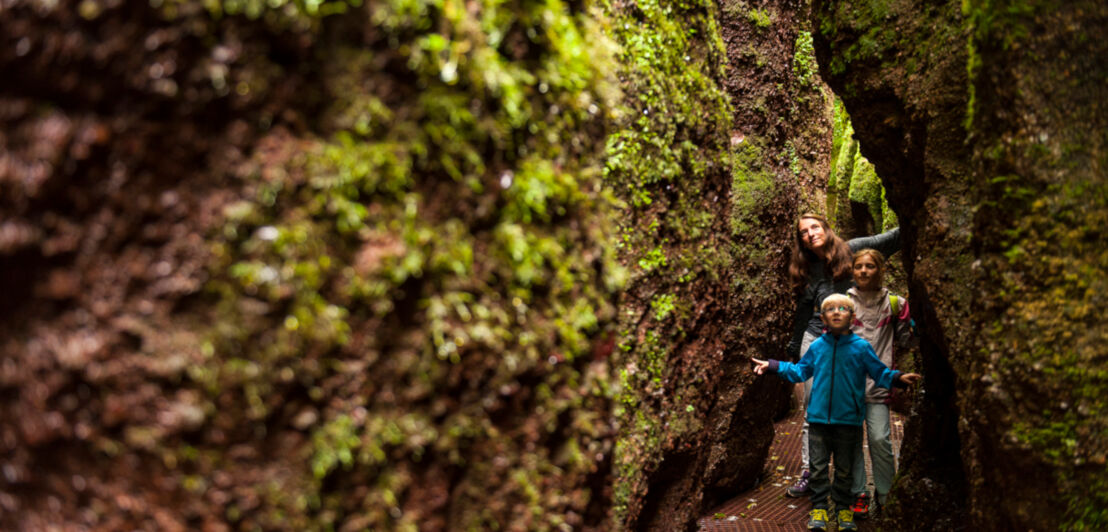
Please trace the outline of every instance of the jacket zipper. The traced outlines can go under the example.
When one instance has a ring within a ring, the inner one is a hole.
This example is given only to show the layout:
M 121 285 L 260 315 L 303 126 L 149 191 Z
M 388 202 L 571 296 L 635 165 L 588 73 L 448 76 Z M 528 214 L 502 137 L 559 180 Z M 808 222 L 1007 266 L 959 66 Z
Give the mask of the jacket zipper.
M 829 425 L 832 421 L 832 405 L 835 376 L 835 370 L 838 339 L 834 339 L 831 366 L 831 381 L 828 400 L 828 415 L 827 417 Z

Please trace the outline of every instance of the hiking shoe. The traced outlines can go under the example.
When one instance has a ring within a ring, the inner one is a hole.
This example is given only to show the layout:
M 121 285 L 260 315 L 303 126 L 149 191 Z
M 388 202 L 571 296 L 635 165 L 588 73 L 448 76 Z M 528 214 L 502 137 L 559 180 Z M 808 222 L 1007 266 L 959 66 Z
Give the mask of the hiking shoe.
M 843 509 L 838 512 L 838 531 L 851 530 L 857 530 L 857 526 L 854 522 L 854 513 L 849 509 Z
M 802 472 L 801 477 L 791 486 L 786 491 L 786 495 L 790 497 L 797 498 L 805 496 L 809 490 L 809 479 L 810 475 L 809 471 L 806 470 Z
M 850 508 L 851 510 L 857 518 L 862 519 L 866 518 L 869 514 L 870 500 L 868 493 L 862 492 L 857 495 L 855 503 Z
M 813 509 L 810 513 L 810 519 L 808 522 L 807 526 L 809 530 L 820 530 L 827 531 L 827 523 L 828 517 L 827 510 L 823 509 Z

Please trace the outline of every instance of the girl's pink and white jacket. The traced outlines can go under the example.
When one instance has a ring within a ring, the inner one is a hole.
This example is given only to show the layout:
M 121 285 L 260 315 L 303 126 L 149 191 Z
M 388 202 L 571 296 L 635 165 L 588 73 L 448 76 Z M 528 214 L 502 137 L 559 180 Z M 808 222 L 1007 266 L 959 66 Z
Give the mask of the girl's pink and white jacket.
M 855 317 L 852 327 L 852 332 L 869 342 L 880 360 L 891 368 L 895 368 L 894 361 L 895 348 L 906 349 L 915 340 L 912 333 L 908 299 L 898 296 L 898 313 L 894 317 L 888 289 L 883 287 L 879 290 L 870 292 L 861 291 L 854 287 L 848 289 L 848 294 L 855 303 Z M 867 378 L 865 399 L 869 403 L 884 403 L 889 401 L 890 395 L 888 389 L 875 387 L 872 379 Z

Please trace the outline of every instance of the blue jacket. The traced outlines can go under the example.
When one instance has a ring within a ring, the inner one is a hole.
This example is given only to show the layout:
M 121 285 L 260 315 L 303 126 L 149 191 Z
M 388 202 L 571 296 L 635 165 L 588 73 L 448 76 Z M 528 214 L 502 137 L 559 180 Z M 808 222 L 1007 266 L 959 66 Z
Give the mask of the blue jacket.
M 848 332 L 839 336 L 827 332 L 814 341 L 798 363 L 771 360 L 769 369 L 776 370 L 779 376 L 791 382 L 803 382 L 813 376 L 813 381 L 807 412 L 808 423 L 839 424 L 860 426 L 864 420 L 866 409 L 865 390 L 867 373 L 874 381 L 876 387 L 889 389 L 897 380 L 901 371 L 889 369 L 876 355 L 871 345 L 866 340 Z

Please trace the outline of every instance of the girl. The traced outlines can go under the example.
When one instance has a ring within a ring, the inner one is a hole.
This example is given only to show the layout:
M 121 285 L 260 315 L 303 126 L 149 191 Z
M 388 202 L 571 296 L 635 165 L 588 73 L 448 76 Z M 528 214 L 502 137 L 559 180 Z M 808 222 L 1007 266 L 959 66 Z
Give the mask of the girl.
M 891 293 L 883 285 L 885 258 L 880 252 L 873 249 L 864 249 L 854 254 L 852 268 L 855 286 L 847 291 L 856 306 L 852 332 L 871 343 L 880 361 L 893 368 L 894 340 L 898 347 L 906 349 L 914 339 L 907 300 Z M 872 465 L 874 486 L 874 511 L 884 505 L 896 468 L 890 437 L 889 391 L 884 388 L 876 388 L 872 379 L 868 379 L 866 387 L 866 405 L 865 422 Z M 852 509 L 860 518 L 870 513 L 863 449 L 860 440 L 855 453 L 852 490 L 857 499 Z
M 826 297 L 835 293 L 845 293 L 852 283 L 852 254 L 862 249 L 873 248 L 888 256 L 900 249 L 899 228 L 875 236 L 859 238 L 846 241 L 837 236 L 824 217 L 807 212 L 800 217 L 792 245 L 789 273 L 796 296 L 796 306 L 793 323 L 793 333 L 787 349 L 788 360 L 798 360 L 808 347 L 822 332 L 823 327 L 818 310 Z M 804 497 L 808 492 L 809 462 L 808 424 L 805 420 L 802 430 L 802 472 L 798 481 L 787 489 L 786 495 L 793 497 Z M 806 410 L 811 384 L 810 380 L 804 383 L 804 410 Z

